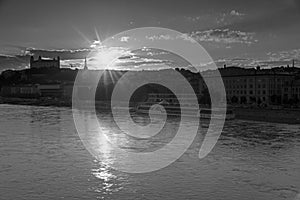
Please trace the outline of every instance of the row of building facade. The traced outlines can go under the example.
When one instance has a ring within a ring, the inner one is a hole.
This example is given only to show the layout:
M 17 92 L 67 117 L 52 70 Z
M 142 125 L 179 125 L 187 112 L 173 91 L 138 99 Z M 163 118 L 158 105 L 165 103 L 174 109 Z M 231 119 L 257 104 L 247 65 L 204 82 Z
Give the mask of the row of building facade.
M 236 67 L 225 67 L 219 70 L 222 77 L 226 92 L 226 96 L 227 102 L 234 104 L 263 104 L 267 105 L 276 104 L 295 104 L 299 103 L 300 97 L 300 85 L 299 68 L 291 67 L 292 68 L 285 67 L 269 69 L 260 69 L 259 67 L 255 68 L 248 69 Z M 209 80 L 213 82 L 216 77 L 213 72 L 204 72 L 204 76 Z M 201 84 L 205 85 L 204 83 Z
M 12 85 L 2 86 L 1 89 L 1 93 L 0 93 L 2 97 L 10 97 L 29 98 L 35 98 L 44 97 L 57 98 L 72 99 L 73 85 L 72 83 L 67 83 L 61 84 L 57 83 L 53 83 L 51 84 L 26 84 Z

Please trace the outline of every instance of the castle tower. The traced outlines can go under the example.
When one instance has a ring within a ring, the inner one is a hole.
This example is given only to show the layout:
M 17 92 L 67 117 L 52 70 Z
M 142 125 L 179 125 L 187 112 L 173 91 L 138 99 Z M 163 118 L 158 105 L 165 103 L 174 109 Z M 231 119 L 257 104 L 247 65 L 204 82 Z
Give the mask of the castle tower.
M 40 55 L 37 60 L 34 60 L 34 58 L 32 55 L 30 58 L 30 67 L 31 69 L 36 68 L 36 69 L 45 68 L 54 68 L 59 69 L 60 67 L 60 60 L 59 55 L 56 60 L 56 58 L 50 59 L 43 59 Z

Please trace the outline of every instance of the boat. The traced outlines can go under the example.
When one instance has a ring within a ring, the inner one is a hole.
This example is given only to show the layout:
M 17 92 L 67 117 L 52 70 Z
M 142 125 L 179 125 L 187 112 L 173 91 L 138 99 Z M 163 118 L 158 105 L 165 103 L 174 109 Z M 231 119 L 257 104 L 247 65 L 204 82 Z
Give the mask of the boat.
M 152 115 L 166 115 L 166 114 L 170 116 L 188 116 L 199 117 L 199 112 L 198 105 L 193 105 L 193 102 L 198 102 L 194 95 L 185 94 L 181 94 L 176 96 L 173 94 L 162 94 L 150 93 L 146 101 L 141 103 L 137 106 L 136 111 L 138 113 L 148 114 L 149 113 Z M 179 101 L 183 102 L 181 106 L 179 103 Z
M 136 108 L 136 112 L 138 113 L 154 115 L 163 115 L 174 116 L 181 117 L 179 116 L 190 117 L 194 117 L 204 119 L 224 119 L 223 114 L 225 111 L 221 108 L 214 109 L 214 113 L 210 108 L 207 107 L 201 108 L 200 104 L 196 105 L 192 102 L 198 102 L 198 97 L 201 95 L 196 95 L 197 99 L 195 99 L 195 95 L 187 94 L 180 94 L 175 96 L 174 94 L 157 94 L 153 93 L 148 95 L 148 97 L 146 101 L 139 104 Z M 235 118 L 235 115 L 232 109 L 226 109 L 226 115 L 225 119 L 230 120 Z M 180 106 L 179 101 L 183 103 Z
M 135 108 L 133 107 L 119 106 L 115 106 L 110 109 L 116 113 L 121 113 L 134 112 L 135 110 Z

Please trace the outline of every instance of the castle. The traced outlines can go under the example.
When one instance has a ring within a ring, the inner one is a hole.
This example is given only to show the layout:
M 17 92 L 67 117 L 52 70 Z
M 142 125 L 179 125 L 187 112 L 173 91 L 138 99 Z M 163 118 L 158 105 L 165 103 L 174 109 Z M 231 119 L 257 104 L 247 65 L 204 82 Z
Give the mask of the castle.
M 59 69 L 60 67 L 60 59 L 59 55 L 56 60 L 56 58 L 50 59 L 42 59 L 40 55 L 37 60 L 36 59 L 35 61 L 33 56 L 31 56 L 30 61 L 30 68 L 33 69 L 50 68 L 54 68 Z

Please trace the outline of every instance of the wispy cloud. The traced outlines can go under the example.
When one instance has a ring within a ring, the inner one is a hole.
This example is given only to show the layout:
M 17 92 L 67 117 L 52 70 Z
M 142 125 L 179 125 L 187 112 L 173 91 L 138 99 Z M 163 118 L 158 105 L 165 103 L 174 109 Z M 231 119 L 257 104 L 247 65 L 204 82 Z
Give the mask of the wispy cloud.
M 230 25 L 239 22 L 243 21 L 244 17 L 246 14 L 240 12 L 236 10 L 232 10 L 228 12 L 225 12 L 218 14 L 216 18 L 216 22 L 218 26 L 222 25 L 223 26 Z
M 28 67 L 29 65 L 29 61 L 30 57 L 26 55 L 20 56 L 1 55 L 0 55 L 0 72 L 4 70 L 11 69 L 23 69 Z
M 222 29 L 209 29 L 211 30 L 196 31 L 190 32 L 192 33 L 187 33 L 176 36 L 176 37 L 168 35 L 162 35 L 146 36 L 146 39 L 153 40 L 169 40 L 182 39 L 194 42 L 193 40 L 195 40 L 199 42 L 212 42 L 229 44 L 234 43 L 251 44 L 257 42 L 257 39 L 255 39 L 255 33 L 251 32 L 245 32 L 236 30 Z
M 37 56 L 47 57 L 50 58 L 60 56 L 61 59 L 63 60 L 78 59 L 86 57 L 91 51 L 92 50 L 88 48 L 80 49 L 39 49 L 29 48 L 25 51 L 27 51 L 27 54 Z
M 212 30 L 196 31 L 191 33 L 190 36 L 199 42 L 215 42 L 228 44 L 235 43 L 251 44 L 256 42 L 258 41 L 254 38 L 255 34 L 256 33 L 244 32 L 235 30 L 223 29 L 210 29 Z
M 230 13 L 231 16 L 243 16 L 246 15 L 235 10 L 232 10 Z
M 124 36 L 120 38 L 120 41 L 123 42 L 129 42 L 127 41 L 131 38 L 128 36 Z
M 294 49 L 286 51 L 272 52 L 268 52 L 267 54 L 271 60 L 284 60 L 299 59 L 300 61 L 300 49 Z
M 228 66 L 246 67 L 245 68 L 260 66 L 264 68 L 268 68 L 286 66 L 292 66 L 292 60 L 294 60 L 295 64 L 296 67 L 300 67 L 300 49 L 296 49 L 288 51 L 272 52 L 267 53 L 265 57 L 257 58 L 242 57 L 230 58 L 222 58 L 214 61 L 215 63 L 218 67 L 222 67 L 226 64 Z M 213 64 L 211 63 L 207 63 L 206 65 Z
M 167 35 L 162 35 L 164 34 L 160 35 L 156 35 L 150 36 L 146 36 L 146 39 L 151 40 L 174 40 L 175 38 L 171 36 L 166 34 Z

